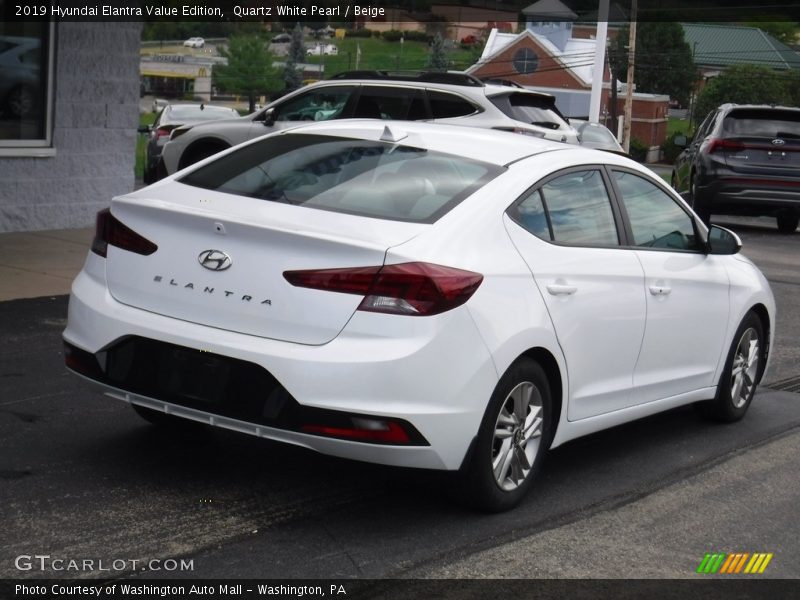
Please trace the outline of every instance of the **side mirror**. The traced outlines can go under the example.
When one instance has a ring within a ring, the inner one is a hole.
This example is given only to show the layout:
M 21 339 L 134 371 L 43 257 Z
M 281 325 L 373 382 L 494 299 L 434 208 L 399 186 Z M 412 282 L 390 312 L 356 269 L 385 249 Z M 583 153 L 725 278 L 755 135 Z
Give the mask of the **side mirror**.
M 139 125 L 137 129 L 137 132 L 141 134 L 149 134 L 151 131 L 151 127 L 148 125 Z
M 685 148 L 688 144 L 688 138 L 684 135 L 679 135 L 674 138 L 674 145 L 681 148 Z
M 711 225 L 709 230 L 708 239 L 708 253 L 716 255 L 731 255 L 739 253 L 742 247 L 742 242 L 738 235 L 729 229 L 715 225 Z
M 270 108 L 265 111 L 264 116 L 264 127 L 272 127 L 275 123 L 275 108 Z

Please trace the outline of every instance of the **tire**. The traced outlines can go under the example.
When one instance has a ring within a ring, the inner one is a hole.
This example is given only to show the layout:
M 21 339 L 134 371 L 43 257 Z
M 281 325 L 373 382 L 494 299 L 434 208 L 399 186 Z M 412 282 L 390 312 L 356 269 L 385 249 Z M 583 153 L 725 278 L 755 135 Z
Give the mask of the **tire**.
M 782 214 L 777 217 L 777 228 L 780 233 L 785 234 L 790 234 L 796 231 L 797 228 L 800 223 L 800 217 L 796 214 Z
M 690 177 L 689 186 L 689 192 L 691 204 L 694 211 L 706 226 L 710 226 L 710 220 L 711 214 L 704 200 L 698 192 L 694 173 L 692 173 Z
M 501 512 L 512 508 L 518 504 L 529 490 L 549 445 L 552 415 L 550 386 L 546 375 L 540 365 L 530 358 L 522 357 L 512 364 L 499 381 L 492 395 L 470 454 L 459 474 L 459 490 L 465 502 L 486 512 Z
M 705 417 L 722 422 L 734 422 L 742 419 L 748 410 L 763 370 L 764 329 L 760 319 L 755 313 L 751 312 L 745 316 L 734 335 L 722 375 L 718 384 L 715 399 L 698 404 Z

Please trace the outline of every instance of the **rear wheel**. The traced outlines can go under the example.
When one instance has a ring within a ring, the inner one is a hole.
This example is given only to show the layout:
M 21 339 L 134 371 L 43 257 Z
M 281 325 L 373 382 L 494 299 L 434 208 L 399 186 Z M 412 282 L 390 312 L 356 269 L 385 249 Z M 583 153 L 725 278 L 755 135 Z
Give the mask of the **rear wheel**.
M 512 364 L 498 383 L 492 396 L 480 427 L 476 443 L 460 474 L 461 486 L 466 502 L 480 509 L 492 512 L 498 512 L 510 509 L 519 503 L 527 492 L 540 466 L 550 438 L 551 402 L 550 389 L 547 377 L 540 365 L 531 359 L 524 357 Z
M 700 408 L 706 416 L 722 422 L 732 422 L 740 420 L 745 414 L 753 398 L 761 371 L 764 342 L 764 330 L 761 321 L 757 315 L 751 312 L 746 315 L 735 334 L 717 390 L 716 397 L 712 400 L 700 404 Z
M 777 216 L 777 227 L 779 232 L 785 234 L 790 234 L 795 231 L 800 223 L 800 216 L 793 213 L 783 214 Z

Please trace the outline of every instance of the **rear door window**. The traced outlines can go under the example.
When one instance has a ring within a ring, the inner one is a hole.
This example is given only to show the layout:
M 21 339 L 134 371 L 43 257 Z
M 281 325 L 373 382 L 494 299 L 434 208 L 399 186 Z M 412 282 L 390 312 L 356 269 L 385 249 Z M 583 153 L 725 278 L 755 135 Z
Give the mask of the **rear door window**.
M 460 96 L 450 93 L 433 90 L 428 90 L 427 93 L 431 109 L 433 119 L 443 119 L 461 117 L 474 114 L 479 111 L 478 107 Z
M 403 120 L 422 120 L 430 118 L 425 104 L 423 91 L 419 89 L 399 87 L 377 86 L 363 86 L 353 116 L 357 118 L 373 118 Z

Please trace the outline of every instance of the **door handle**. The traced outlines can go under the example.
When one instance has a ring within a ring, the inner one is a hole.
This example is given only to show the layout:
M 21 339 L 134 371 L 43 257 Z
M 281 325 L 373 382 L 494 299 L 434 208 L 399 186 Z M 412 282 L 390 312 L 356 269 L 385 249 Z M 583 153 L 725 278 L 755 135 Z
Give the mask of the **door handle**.
M 667 286 L 661 285 L 650 285 L 649 288 L 650 293 L 655 296 L 663 295 L 667 295 L 671 293 L 671 288 Z
M 577 287 L 568 285 L 560 284 L 551 284 L 546 286 L 548 291 L 552 295 L 571 295 L 577 291 Z

